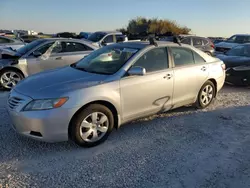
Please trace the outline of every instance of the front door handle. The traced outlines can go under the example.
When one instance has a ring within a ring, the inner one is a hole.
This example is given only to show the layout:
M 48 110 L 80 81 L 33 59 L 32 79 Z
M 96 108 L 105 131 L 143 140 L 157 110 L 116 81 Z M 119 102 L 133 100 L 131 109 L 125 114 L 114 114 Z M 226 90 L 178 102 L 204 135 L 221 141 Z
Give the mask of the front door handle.
M 56 58 L 54 59 L 56 60 L 62 60 L 62 57 L 58 57 Z
M 167 74 L 162 78 L 167 79 L 165 78 L 170 79 L 172 78 L 172 74 Z
M 206 71 L 207 68 L 204 66 L 200 69 L 203 71 Z

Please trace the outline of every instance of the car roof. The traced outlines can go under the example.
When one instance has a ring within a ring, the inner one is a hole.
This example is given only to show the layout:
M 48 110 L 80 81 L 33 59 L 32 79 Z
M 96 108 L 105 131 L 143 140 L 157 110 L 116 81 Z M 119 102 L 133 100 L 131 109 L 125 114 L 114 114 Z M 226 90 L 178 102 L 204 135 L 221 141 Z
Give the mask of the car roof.
M 48 41 L 64 41 L 73 42 L 77 42 L 85 44 L 94 49 L 97 49 L 97 47 L 93 45 L 92 44 L 91 42 L 86 40 L 80 39 L 66 38 L 44 38 L 42 39 L 38 39 L 36 40 L 45 41 L 43 42 Z
M 98 31 L 93 33 L 97 33 L 110 34 L 112 33 L 117 34 L 123 34 L 121 32 L 117 31 Z
M 250 34 L 234 34 L 236 35 L 232 35 L 235 36 L 250 36 Z
M 114 45 L 123 47 L 132 48 L 142 49 L 148 47 L 153 46 L 147 41 L 140 41 L 136 42 L 132 41 L 131 41 L 126 42 L 113 44 Z M 178 47 L 179 45 L 179 44 L 171 42 L 163 41 L 156 41 L 157 45 L 160 47 Z M 186 47 L 190 47 L 190 45 L 182 44 L 181 45 L 181 46 Z

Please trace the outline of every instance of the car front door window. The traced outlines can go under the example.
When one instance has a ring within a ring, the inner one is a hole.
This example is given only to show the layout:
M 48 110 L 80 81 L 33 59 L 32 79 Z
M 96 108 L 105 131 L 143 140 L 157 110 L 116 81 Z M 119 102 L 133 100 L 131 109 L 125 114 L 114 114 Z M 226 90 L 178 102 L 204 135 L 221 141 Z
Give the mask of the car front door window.
M 185 39 L 181 40 L 181 43 L 191 45 L 191 38 L 183 38 Z
M 114 42 L 114 38 L 113 35 L 109 35 L 105 37 L 103 41 L 106 43 L 113 43 Z
M 151 50 L 147 52 L 143 55 L 137 61 L 133 66 L 137 66 L 145 68 L 147 73 L 163 70 L 168 68 L 168 57 L 166 48 L 157 48 L 152 50 Z

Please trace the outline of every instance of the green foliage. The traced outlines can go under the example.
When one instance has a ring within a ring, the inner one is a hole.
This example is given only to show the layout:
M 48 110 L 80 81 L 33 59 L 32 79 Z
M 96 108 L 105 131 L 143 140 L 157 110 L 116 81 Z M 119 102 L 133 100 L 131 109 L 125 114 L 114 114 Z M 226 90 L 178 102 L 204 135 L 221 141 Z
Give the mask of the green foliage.
M 151 33 L 164 34 L 170 32 L 174 34 L 190 34 L 188 33 L 192 30 L 187 27 L 183 27 L 179 25 L 174 21 L 169 20 L 165 19 L 159 19 L 157 18 L 149 19 L 142 17 L 138 17 L 134 19 L 132 19 L 130 20 L 127 27 L 127 32 L 132 34 L 143 33 Z M 126 31 L 126 29 L 122 28 L 123 29 L 118 29 L 121 31 Z

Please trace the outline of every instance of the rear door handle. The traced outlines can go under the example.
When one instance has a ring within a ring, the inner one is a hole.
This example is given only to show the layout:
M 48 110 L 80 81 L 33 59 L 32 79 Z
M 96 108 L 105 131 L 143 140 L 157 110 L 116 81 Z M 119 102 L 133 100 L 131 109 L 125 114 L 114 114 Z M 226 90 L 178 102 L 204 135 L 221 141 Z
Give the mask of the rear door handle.
M 207 68 L 204 66 L 200 69 L 203 71 L 206 71 Z
M 172 78 L 172 74 L 167 74 L 162 78 L 167 79 L 165 78 L 170 79 Z
M 56 60 L 62 60 L 62 57 L 58 57 L 56 58 L 54 59 Z

